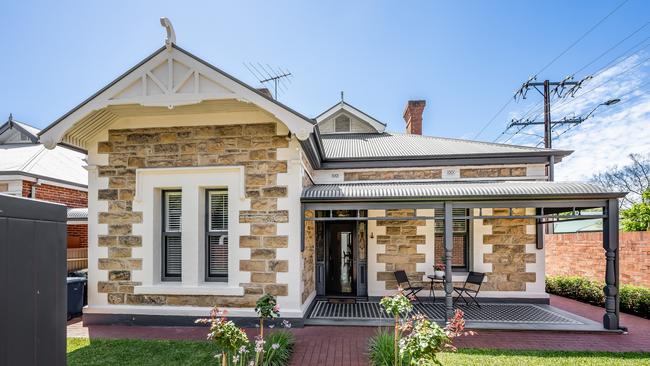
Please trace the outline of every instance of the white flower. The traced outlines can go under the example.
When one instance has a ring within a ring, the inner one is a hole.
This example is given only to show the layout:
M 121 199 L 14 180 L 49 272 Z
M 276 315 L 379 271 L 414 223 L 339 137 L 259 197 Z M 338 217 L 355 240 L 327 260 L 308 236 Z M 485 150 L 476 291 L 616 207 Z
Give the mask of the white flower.
M 291 326 L 292 326 L 290 322 L 286 320 L 283 320 L 282 324 L 284 328 L 291 328 Z
M 246 346 L 241 346 L 239 350 L 240 355 L 241 354 L 248 353 L 248 350 Z
M 271 348 L 274 350 L 276 350 L 281 346 L 277 343 L 273 343 L 275 344 L 272 344 Z
M 234 355 L 233 358 L 233 363 L 237 363 L 239 361 L 239 357 L 238 355 Z
M 265 343 L 266 342 L 262 339 L 258 337 L 255 342 L 255 349 L 256 353 L 262 352 L 263 348 L 263 346 Z
M 254 361 L 250 361 L 248 365 L 249 366 L 255 366 L 255 365 Z

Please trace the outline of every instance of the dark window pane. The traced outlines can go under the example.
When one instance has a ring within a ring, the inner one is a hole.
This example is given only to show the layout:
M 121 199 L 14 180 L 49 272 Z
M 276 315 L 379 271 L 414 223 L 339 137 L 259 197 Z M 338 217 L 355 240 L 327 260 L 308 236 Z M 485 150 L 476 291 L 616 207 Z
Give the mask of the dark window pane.
M 180 277 L 182 269 L 182 257 L 181 236 L 165 236 L 165 256 L 164 271 L 165 277 Z
M 208 264 L 208 277 L 226 277 L 228 273 L 228 239 L 227 235 L 210 235 L 208 238 L 208 253 L 209 257 Z

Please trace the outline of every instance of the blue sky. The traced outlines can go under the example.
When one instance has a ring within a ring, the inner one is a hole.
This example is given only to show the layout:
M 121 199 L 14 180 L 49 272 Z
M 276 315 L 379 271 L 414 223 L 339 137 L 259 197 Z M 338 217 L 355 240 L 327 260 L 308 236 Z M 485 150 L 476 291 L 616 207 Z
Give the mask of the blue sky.
M 111 1 L 3 2 L 0 6 L 0 19 L 4 32 L 0 65 L 3 71 L 0 95 L 0 115 L 14 114 L 16 119 L 43 128 L 163 44 L 165 30 L 157 23 L 160 15 L 172 19 L 180 46 L 252 85 L 259 84 L 242 63 L 259 62 L 288 69 L 294 74 L 291 85 L 278 99 L 309 116 L 315 116 L 338 101 L 342 89 L 347 101 L 388 124 L 388 130 L 403 131 L 402 110 L 407 99 L 426 99 L 424 134 L 472 139 L 512 95 L 518 86 L 554 58 L 623 1 L 429 1 L 413 2 L 365 1 L 243 1 L 231 2 Z M 650 153 L 650 135 L 633 133 L 629 129 L 650 129 L 647 62 L 649 47 L 626 55 L 624 51 L 650 37 L 649 25 L 576 75 L 581 77 L 598 71 L 620 55 L 634 57 L 612 65 L 622 74 L 610 73 L 605 86 L 571 102 L 561 100 L 554 117 L 585 113 L 604 98 L 625 94 L 635 100 L 601 111 L 591 122 L 562 135 L 555 146 L 576 149 L 575 167 L 583 167 L 587 159 L 591 170 L 625 162 L 625 155 L 631 152 Z M 540 74 L 540 78 L 560 79 L 578 70 L 650 20 L 650 1 L 630 0 L 589 35 Z M 490 142 L 498 137 L 510 118 L 523 115 L 541 100 L 533 93 L 526 102 L 510 103 L 479 138 Z M 593 148 L 587 133 L 612 126 L 617 130 L 595 135 L 617 137 L 616 152 L 603 155 L 605 161 L 595 165 Z M 576 172 L 567 159 L 564 177 L 572 180 L 586 175 L 588 170 Z M 536 137 L 519 135 L 508 142 L 536 144 Z M 631 69 L 619 68 L 632 61 L 641 63 Z M 622 123 L 601 119 L 618 115 Z M 638 122 L 626 125 L 632 117 Z

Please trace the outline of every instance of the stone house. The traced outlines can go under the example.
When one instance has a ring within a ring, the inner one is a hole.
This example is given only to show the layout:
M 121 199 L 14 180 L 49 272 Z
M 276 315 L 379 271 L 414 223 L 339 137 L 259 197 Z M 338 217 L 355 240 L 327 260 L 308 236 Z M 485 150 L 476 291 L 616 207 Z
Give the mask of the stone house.
M 84 313 L 85 321 L 93 323 L 130 322 L 179 324 L 205 315 L 212 305 L 228 308 L 230 317 L 253 317 L 255 300 L 265 293 L 276 295 L 284 317 L 303 319 L 315 298 L 332 297 L 374 298 L 395 292 L 394 270 L 405 270 L 413 282 L 426 284 L 437 263 L 446 263 L 446 277 L 462 283 L 470 270 L 487 273 L 480 297 L 548 302 L 544 287 L 544 248 L 539 237 L 542 220 L 549 220 L 558 212 L 587 207 L 604 207 L 614 220 L 615 194 L 587 184 L 549 182 L 546 172 L 549 161 L 559 162 L 571 152 L 456 139 L 422 136 L 424 101 L 409 101 L 404 110 L 406 133 L 387 132 L 385 124 L 342 100 L 315 118 L 307 117 L 182 49 L 171 41 L 39 133 L 40 139 L 48 149 L 63 144 L 87 151 L 89 198 L 89 304 Z M 451 286 L 436 291 L 450 301 Z M 616 309 L 609 308 L 610 323 L 617 319 Z

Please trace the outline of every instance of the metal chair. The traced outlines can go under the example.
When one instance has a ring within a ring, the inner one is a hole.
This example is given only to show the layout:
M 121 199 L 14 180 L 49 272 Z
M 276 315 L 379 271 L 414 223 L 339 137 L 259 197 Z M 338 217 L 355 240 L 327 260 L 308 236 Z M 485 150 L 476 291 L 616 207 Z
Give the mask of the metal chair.
M 465 296 L 469 297 L 480 309 L 481 306 L 477 300 L 477 296 L 480 290 L 483 281 L 486 273 L 474 272 L 469 272 L 469 273 L 463 287 L 454 287 L 453 290 L 459 295 L 453 300 L 454 306 L 458 300 L 458 299 L 462 298 L 466 305 L 470 305 Z
M 398 286 L 400 286 L 404 292 L 404 295 L 408 297 L 413 296 L 419 302 L 417 303 L 423 304 L 417 295 L 418 291 L 419 292 L 424 288 L 420 286 L 411 286 L 410 282 L 407 275 L 405 271 L 400 270 L 394 272 L 394 273 Z M 406 284 L 408 286 L 402 286 L 402 284 Z

